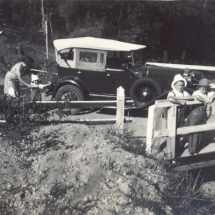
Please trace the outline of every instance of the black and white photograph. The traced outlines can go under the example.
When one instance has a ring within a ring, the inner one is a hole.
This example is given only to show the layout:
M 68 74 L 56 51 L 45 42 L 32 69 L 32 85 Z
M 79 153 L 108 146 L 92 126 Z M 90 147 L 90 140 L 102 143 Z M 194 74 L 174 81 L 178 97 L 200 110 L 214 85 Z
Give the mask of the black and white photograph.
M 72 0 L 0 0 L 0 215 L 215 215 L 215 0 L 209 0 Z

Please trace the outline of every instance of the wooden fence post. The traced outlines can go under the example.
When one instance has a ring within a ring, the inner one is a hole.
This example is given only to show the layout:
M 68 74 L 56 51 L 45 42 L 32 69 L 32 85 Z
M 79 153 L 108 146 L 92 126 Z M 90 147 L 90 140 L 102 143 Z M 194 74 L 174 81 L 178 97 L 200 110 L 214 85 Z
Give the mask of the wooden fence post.
M 151 148 L 153 140 L 154 127 L 156 126 L 154 126 L 155 122 L 154 124 L 155 109 L 155 105 L 153 105 L 149 107 L 148 110 L 148 118 L 147 127 L 146 142 L 146 151 L 149 153 L 151 153 Z
M 167 128 L 169 131 L 169 135 L 167 139 L 167 149 L 168 157 L 171 158 L 175 158 L 175 154 L 176 140 L 176 129 L 177 107 L 176 105 L 173 106 L 169 108 L 167 115 Z
M 122 133 L 123 132 L 124 124 L 124 114 L 125 98 L 124 89 L 120 86 L 121 87 L 117 88 L 117 103 L 116 120 L 116 127 L 119 131 L 120 132 Z
M 162 117 L 163 109 L 161 108 L 159 108 L 154 105 L 153 105 L 149 107 L 148 112 L 147 132 L 146 143 L 146 151 L 151 154 L 156 154 L 160 150 L 161 138 L 158 138 L 154 136 L 154 134 L 156 130 L 160 130 L 162 126 Z

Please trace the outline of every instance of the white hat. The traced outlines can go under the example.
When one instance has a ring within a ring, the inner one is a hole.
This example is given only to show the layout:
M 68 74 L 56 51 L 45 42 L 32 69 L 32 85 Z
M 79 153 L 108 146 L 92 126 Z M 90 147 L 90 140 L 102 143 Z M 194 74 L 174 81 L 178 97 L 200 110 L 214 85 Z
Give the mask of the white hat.
M 183 81 L 186 88 L 187 84 L 187 82 L 185 78 L 183 78 L 180 74 L 176 74 L 178 75 L 175 75 L 173 80 L 171 84 L 171 87 L 174 88 L 174 85 L 177 83 L 175 82 L 182 81 Z

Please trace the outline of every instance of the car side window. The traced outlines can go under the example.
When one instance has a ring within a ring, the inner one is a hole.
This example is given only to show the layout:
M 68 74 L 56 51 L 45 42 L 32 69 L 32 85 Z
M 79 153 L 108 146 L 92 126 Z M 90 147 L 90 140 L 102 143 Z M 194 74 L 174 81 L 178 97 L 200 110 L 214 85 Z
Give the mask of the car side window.
M 106 63 L 107 53 L 106 51 L 90 49 L 79 49 L 74 48 L 74 60 L 75 64 L 74 67 L 78 69 L 85 70 L 96 71 L 100 71 L 105 72 L 105 67 Z
M 96 63 L 97 61 L 97 53 L 87 52 L 80 52 L 79 61 L 92 63 Z

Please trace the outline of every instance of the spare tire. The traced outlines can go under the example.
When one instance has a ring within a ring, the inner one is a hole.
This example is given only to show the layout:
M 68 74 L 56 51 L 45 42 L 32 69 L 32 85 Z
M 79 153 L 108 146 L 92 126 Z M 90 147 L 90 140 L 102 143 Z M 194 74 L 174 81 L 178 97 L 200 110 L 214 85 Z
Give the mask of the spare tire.
M 132 85 L 130 89 L 130 95 L 131 99 L 133 99 L 136 106 L 140 106 L 152 100 L 162 92 L 161 88 L 157 81 L 154 80 L 150 78 L 142 78 L 137 80 L 132 84 Z

